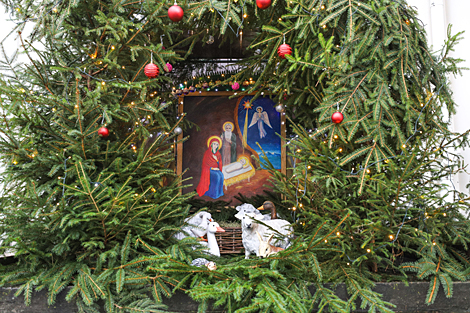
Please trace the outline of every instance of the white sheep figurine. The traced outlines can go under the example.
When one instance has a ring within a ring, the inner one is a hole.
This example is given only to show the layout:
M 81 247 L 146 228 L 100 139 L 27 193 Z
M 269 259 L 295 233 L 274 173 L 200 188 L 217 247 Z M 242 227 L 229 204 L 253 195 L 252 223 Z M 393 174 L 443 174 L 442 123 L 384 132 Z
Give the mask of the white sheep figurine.
M 234 215 L 237 219 L 241 220 L 245 213 L 249 213 L 262 214 L 261 212 L 252 205 L 247 203 L 245 203 L 241 205 L 236 207 L 236 209 L 238 212 L 238 213 Z M 271 215 L 269 214 L 264 214 L 263 216 L 263 220 L 271 220 Z
M 269 220 L 263 220 L 263 215 L 254 213 L 245 213 L 241 219 L 242 233 L 242 240 L 245 251 L 245 259 L 249 259 L 250 254 L 255 254 L 259 257 L 259 249 L 260 243 L 257 232 L 263 238 L 267 238 L 272 235 L 276 236 L 277 235 L 285 238 L 282 240 L 276 240 L 273 245 L 284 249 L 288 247 L 290 238 L 292 234 L 292 228 L 289 222 L 281 219 Z M 260 221 L 266 225 L 264 225 L 257 222 Z

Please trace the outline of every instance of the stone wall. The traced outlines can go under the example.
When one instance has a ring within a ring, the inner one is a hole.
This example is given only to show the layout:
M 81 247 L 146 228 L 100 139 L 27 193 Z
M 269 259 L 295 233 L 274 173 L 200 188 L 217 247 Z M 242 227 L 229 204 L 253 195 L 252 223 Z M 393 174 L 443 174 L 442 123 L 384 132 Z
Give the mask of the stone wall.
M 403 283 L 378 283 L 375 290 L 383 295 L 383 299 L 396 305 L 395 312 L 420 312 L 459 313 L 470 312 L 470 282 L 455 282 L 453 289 L 454 294 L 451 299 L 446 298 L 442 290 L 438 293 L 437 298 L 434 304 L 429 306 L 424 303 L 429 285 L 427 282 L 418 282 L 416 283 L 410 283 L 408 287 Z M 31 306 L 25 307 L 23 297 L 17 298 L 13 296 L 17 288 L 0 288 L 0 313 L 74 313 L 78 311 L 74 303 L 68 303 L 65 299 L 66 292 L 62 292 L 57 298 L 56 303 L 52 306 L 47 305 L 46 291 L 36 292 L 33 296 Z M 197 311 L 197 303 L 193 301 L 184 293 L 176 293 L 171 299 L 165 299 L 164 303 L 168 306 L 168 311 L 173 312 L 189 313 Z M 341 298 L 346 299 L 346 289 L 344 285 L 340 285 L 337 289 L 337 293 Z M 222 310 L 211 310 L 210 312 L 222 312 Z M 365 310 L 359 310 L 355 312 L 368 312 Z M 360 308 L 359 302 L 357 307 Z

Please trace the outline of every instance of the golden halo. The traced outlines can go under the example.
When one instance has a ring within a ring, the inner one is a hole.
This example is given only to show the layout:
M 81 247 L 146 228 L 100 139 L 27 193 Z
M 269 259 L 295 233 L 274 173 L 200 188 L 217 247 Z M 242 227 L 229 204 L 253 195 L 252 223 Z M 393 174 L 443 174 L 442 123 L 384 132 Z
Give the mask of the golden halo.
M 232 128 L 232 132 L 234 129 L 234 124 L 232 122 L 228 121 L 229 122 L 225 122 L 223 125 L 223 129 L 225 132 L 225 127 L 227 124 L 231 124 Z
M 210 147 L 210 142 L 214 139 L 216 139 L 217 140 L 219 144 L 219 148 L 221 147 L 222 143 L 222 141 L 220 137 L 218 136 L 213 136 L 209 137 L 209 138 L 207 142 L 207 147 Z
M 241 159 L 242 161 L 242 159 L 246 161 L 244 165 L 243 164 L 243 168 L 245 168 L 251 165 L 251 163 L 248 158 L 249 157 L 243 156 L 239 157 L 237 160 L 237 162 L 240 162 Z

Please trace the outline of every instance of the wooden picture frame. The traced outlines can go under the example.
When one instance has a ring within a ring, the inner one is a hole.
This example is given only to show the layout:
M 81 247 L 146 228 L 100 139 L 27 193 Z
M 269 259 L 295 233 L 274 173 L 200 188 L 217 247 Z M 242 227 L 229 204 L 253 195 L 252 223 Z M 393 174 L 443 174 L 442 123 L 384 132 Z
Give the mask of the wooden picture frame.
M 176 148 L 177 156 L 177 174 L 181 175 L 186 170 L 184 178 L 193 177 L 187 182 L 193 186 L 181 191 L 185 193 L 195 190 L 199 193 L 195 196 L 207 201 L 221 200 L 229 202 L 234 200 L 233 196 L 240 194 L 249 197 L 262 193 L 271 174 L 253 161 L 253 155 L 258 157 L 261 152 L 260 145 L 267 154 L 273 165 L 284 174 L 286 173 L 286 150 L 285 145 L 286 121 L 284 112 L 277 112 L 275 108 L 276 104 L 268 97 L 261 97 L 256 99 L 250 107 L 249 101 L 254 95 L 245 95 L 229 99 L 237 93 L 229 91 L 208 92 L 204 91 L 198 91 L 178 97 L 178 112 L 180 116 L 186 113 L 186 119 L 196 124 L 200 128 L 199 132 L 195 126 L 185 133 L 179 134 Z M 186 136 L 190 136 L 183 144 L 182 139 Z M 219 191 L 223 180 L 222 193 Z

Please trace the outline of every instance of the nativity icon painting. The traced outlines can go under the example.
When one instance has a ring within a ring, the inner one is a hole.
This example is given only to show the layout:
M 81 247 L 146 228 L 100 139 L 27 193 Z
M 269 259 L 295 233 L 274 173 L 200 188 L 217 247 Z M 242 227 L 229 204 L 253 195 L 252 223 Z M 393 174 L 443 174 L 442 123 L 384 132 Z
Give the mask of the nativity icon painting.
M 270 172 L 258 160 L 265 152 L 269 161 L 276 169 L 280 170 L 283 163 L 281 159 L 282 144 L 280 135 L 281 131 L 281 115 L 274 108 L 275 104 L 270 98 L 258 98 L 252 102 L 252 96 L 247 96 L 236 99 L 220 96 L 184 96 L 184 110 L 186 117 L 193 125 L 184 135 L 187 139 L 183 145 L 182 161 L 182 167 L 184 183 L 183 188 L 184 193 L 196 191 L 196 197 L 206 201 L 234 201 L 236 196 L 240 194 L 249 197 L 261 194 L 269 183 Z

